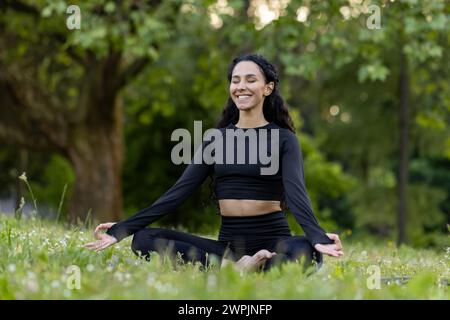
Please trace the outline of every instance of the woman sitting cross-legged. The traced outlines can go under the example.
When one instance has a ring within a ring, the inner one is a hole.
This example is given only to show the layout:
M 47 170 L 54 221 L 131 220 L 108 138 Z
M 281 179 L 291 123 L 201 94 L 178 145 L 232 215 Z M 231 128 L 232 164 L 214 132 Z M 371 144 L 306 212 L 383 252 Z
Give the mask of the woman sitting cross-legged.
M 228 70 L 229 97 L 217 127 L 220 137 L 203 142 L 197 152 L 201 152 L 217 139 L 227 139 L 229 133 L 244 137 L 243 149 L 234 144 L 222 143 L 222 159 L 231 161 L 192 161 L 174 185 L 149 207 L 121 222 L 100 224 L 94 231 L 97 241 L 85 245 L 89 249 L 102 250 L 133 234 L 132 249 L 137 255 L 149 258 L 151 252 L 168 253 L 175 256 L 179 253 L 184 261 L 199 262 L 204 266 L 208 265 L 212 257 L 218 258 L 223 266 L 231 263 L 236 269 L 249 271 L 262 269 L 267 270 L 273 266 L 288 261 L 304 261 L 306 267 L 314 263 L 321 266 L 323 253 L 337 258 L 343 255 L 342 245 L 338 235 L 325 232 L 319 225 L 314 215 L 305 186 L 302 153 L 289 112 L 280 95 L 278 85 L 278 75 L 273 65 L 260 55 L 245 55 L 233 60 Z M 151 223 L 176 209 L 199 187 L 209 175 L 214 179 L 214 192 L 220 208 L 221 224 L 218 240 L 210 239 L 183 232 L 161 228 L 145 228 Z M 259 147 L 265 150 L 279 163 L 273 172 L 263 174 L 267 164 L 260 160 L 249 161 Z M 285 202 L 305 232 L 305 236 L 292 236 L 283 208 Z M 244 151 L 244 161 L 235 161 L 241 156 Z

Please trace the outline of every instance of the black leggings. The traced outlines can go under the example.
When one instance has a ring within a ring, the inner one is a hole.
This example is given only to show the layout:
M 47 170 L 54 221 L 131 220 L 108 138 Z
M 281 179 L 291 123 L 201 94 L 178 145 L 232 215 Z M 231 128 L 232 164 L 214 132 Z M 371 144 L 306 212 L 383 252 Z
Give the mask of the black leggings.
M 176 257 L 179 252 L 184 262 L 200 262 L 203 267 L 207 267 L 214 259 L 220 262 L 223 258 L 236 261 L 244 255 L 252 255 L 263 248 L 278 254 L 271 259 L 267 260 L 263 268 L 264 272 L 273 266 L 286 261 L 294 261 L 298 259 L 303 259 L 305 267 L 309 267 L 314 261 L 319 268 L 322 263 L 322 256 L 310 243 L 304 236 L 292 236 L 283 212 L 278 211 L 258 216 L 244 217 L 222 217 L 222 223 L 218 240 L 209 239 L 187 233 L 174 230 L 159 228 L 144 228 L 133 235 L 132 248 L 134 253 L 149 259 L 152 251 Z

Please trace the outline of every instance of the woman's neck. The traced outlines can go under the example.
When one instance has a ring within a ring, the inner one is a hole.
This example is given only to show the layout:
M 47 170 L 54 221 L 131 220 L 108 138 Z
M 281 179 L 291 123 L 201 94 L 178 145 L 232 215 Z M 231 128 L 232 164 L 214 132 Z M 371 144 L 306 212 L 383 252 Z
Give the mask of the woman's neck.
M 248 112 L 244 112 L 240 111 L 239 118 L 238 122 L 236 123 L 236 127 L 241 128 L 251 128 L 260 127 L 265 125 L 269 123 L 264 117 L 263 113 L 261 112 L 256 113 L 258 114 L 248 114 Z

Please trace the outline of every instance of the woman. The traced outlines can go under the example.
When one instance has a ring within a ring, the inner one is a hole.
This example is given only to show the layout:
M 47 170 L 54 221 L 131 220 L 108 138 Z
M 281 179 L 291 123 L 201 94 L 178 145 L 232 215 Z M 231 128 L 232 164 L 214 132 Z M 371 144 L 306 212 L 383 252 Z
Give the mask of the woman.
M 104 249 L 133 234 L 132 251 L 149 259 L 151 251 L 174 254 L 179 253 L 184 261 L 201 262 L 204 267 L 209 263 L 211 257 L 218 257 L 223 265 L 232 264 L 239 270 L 267 270 L 274 264 L 285 261 L 295 261 L 302 259 L 308 267 L 314 261 L 320 265 L 323 253 L 337 258 L 343 255 L 342 246 L 338 235 L 325 233 L 314 216 L 304 182 L 302 155 L 291 118 L 279 92 L 278 85 L 279 81 L 277 73 L 273 65 L 260 55 L 245 55 L 233 60 L 228 70 L 229 90 L 230 95 L 217 127 L 224 132 L 228 130 L 242 133 L 251 130 L 258 133 L 264 130 L 269 131 L 270 138 L 277 136 L 276 150 L 270 150 L 274 147 L 269 145 L 268 150 L 279 157 L 279 169 L 275 174 L 263 175 L 257 170 L 262 168 L 261 162 L 240 164 L 218 163 L 208 164 L 204 162 L 189 164 L 177 182 L 161 197 L 152 205 L 120 223 L 104 223 L 97 226 L 94 232 L 97 241 L 86 244 L 87 248 L 98 251 Z M 160 228 L 144 228 L 149 224 L 166 214 L 172 212 L 203 183 L 206 177 L 215 173 L 215 195 L 218 200 L 222 222 L 218 240 L 208 239 L 182 232 Z M 306 236 L 292 236 L 282 206 L 285 201 L 304 231 Z M 203 142 L 202 147 L 206 147 L 213 140 Z M 246 151 L 250 148 L 249 143 L 245 145 Z

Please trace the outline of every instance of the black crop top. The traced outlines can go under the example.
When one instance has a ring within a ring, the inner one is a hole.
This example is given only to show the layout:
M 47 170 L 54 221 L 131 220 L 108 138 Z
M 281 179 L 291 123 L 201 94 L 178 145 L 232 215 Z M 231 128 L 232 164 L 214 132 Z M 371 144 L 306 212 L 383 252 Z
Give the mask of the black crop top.
M 329 244 L 333 242 L 319 225 L 313 213 L 305 185 L 301 148 L 295 134 L 289 130 L 281 127 L 272 122 L 264 126 L 253 128 L 250 133 L 245 129 L 237 128 L 233 123 L 219 130 L 221 136 L 214 136 L 204 140 L 191 161 L 175 184 L 156 201 L 151 206 L 140 211 L 126 220 L 114 224 L 107 232 L 119 241 L 143 228 L 165 215 L 172 212 L 188 198 L 203 182 L 210 174 L 214 174 L 216 179 L 214 188 L 217 199 L 244 199 L 267 200 L 280 200 L 285 199 L 296 220 L 301 226 L 307 238 L 313 246 L 318 243 L 323 244 Z M 228 134 L 239 136 L 244 136 L 255 133 L 256 140 L 252 140 L 242 139 L 246 142 L 240 145 L 235 138 L 233 144 L 229 145 Z M 214 158 L 206 159 L 202 156 L 200 161 L 194 161 L 195 157 L 206 153 L 207 149 Z M 212 141 L 222 142 L 219 149 L 213 149 Z M 217 155 L 213 150 L 222 150 Z M 260 157 L 265 154 L 266 158 Z

